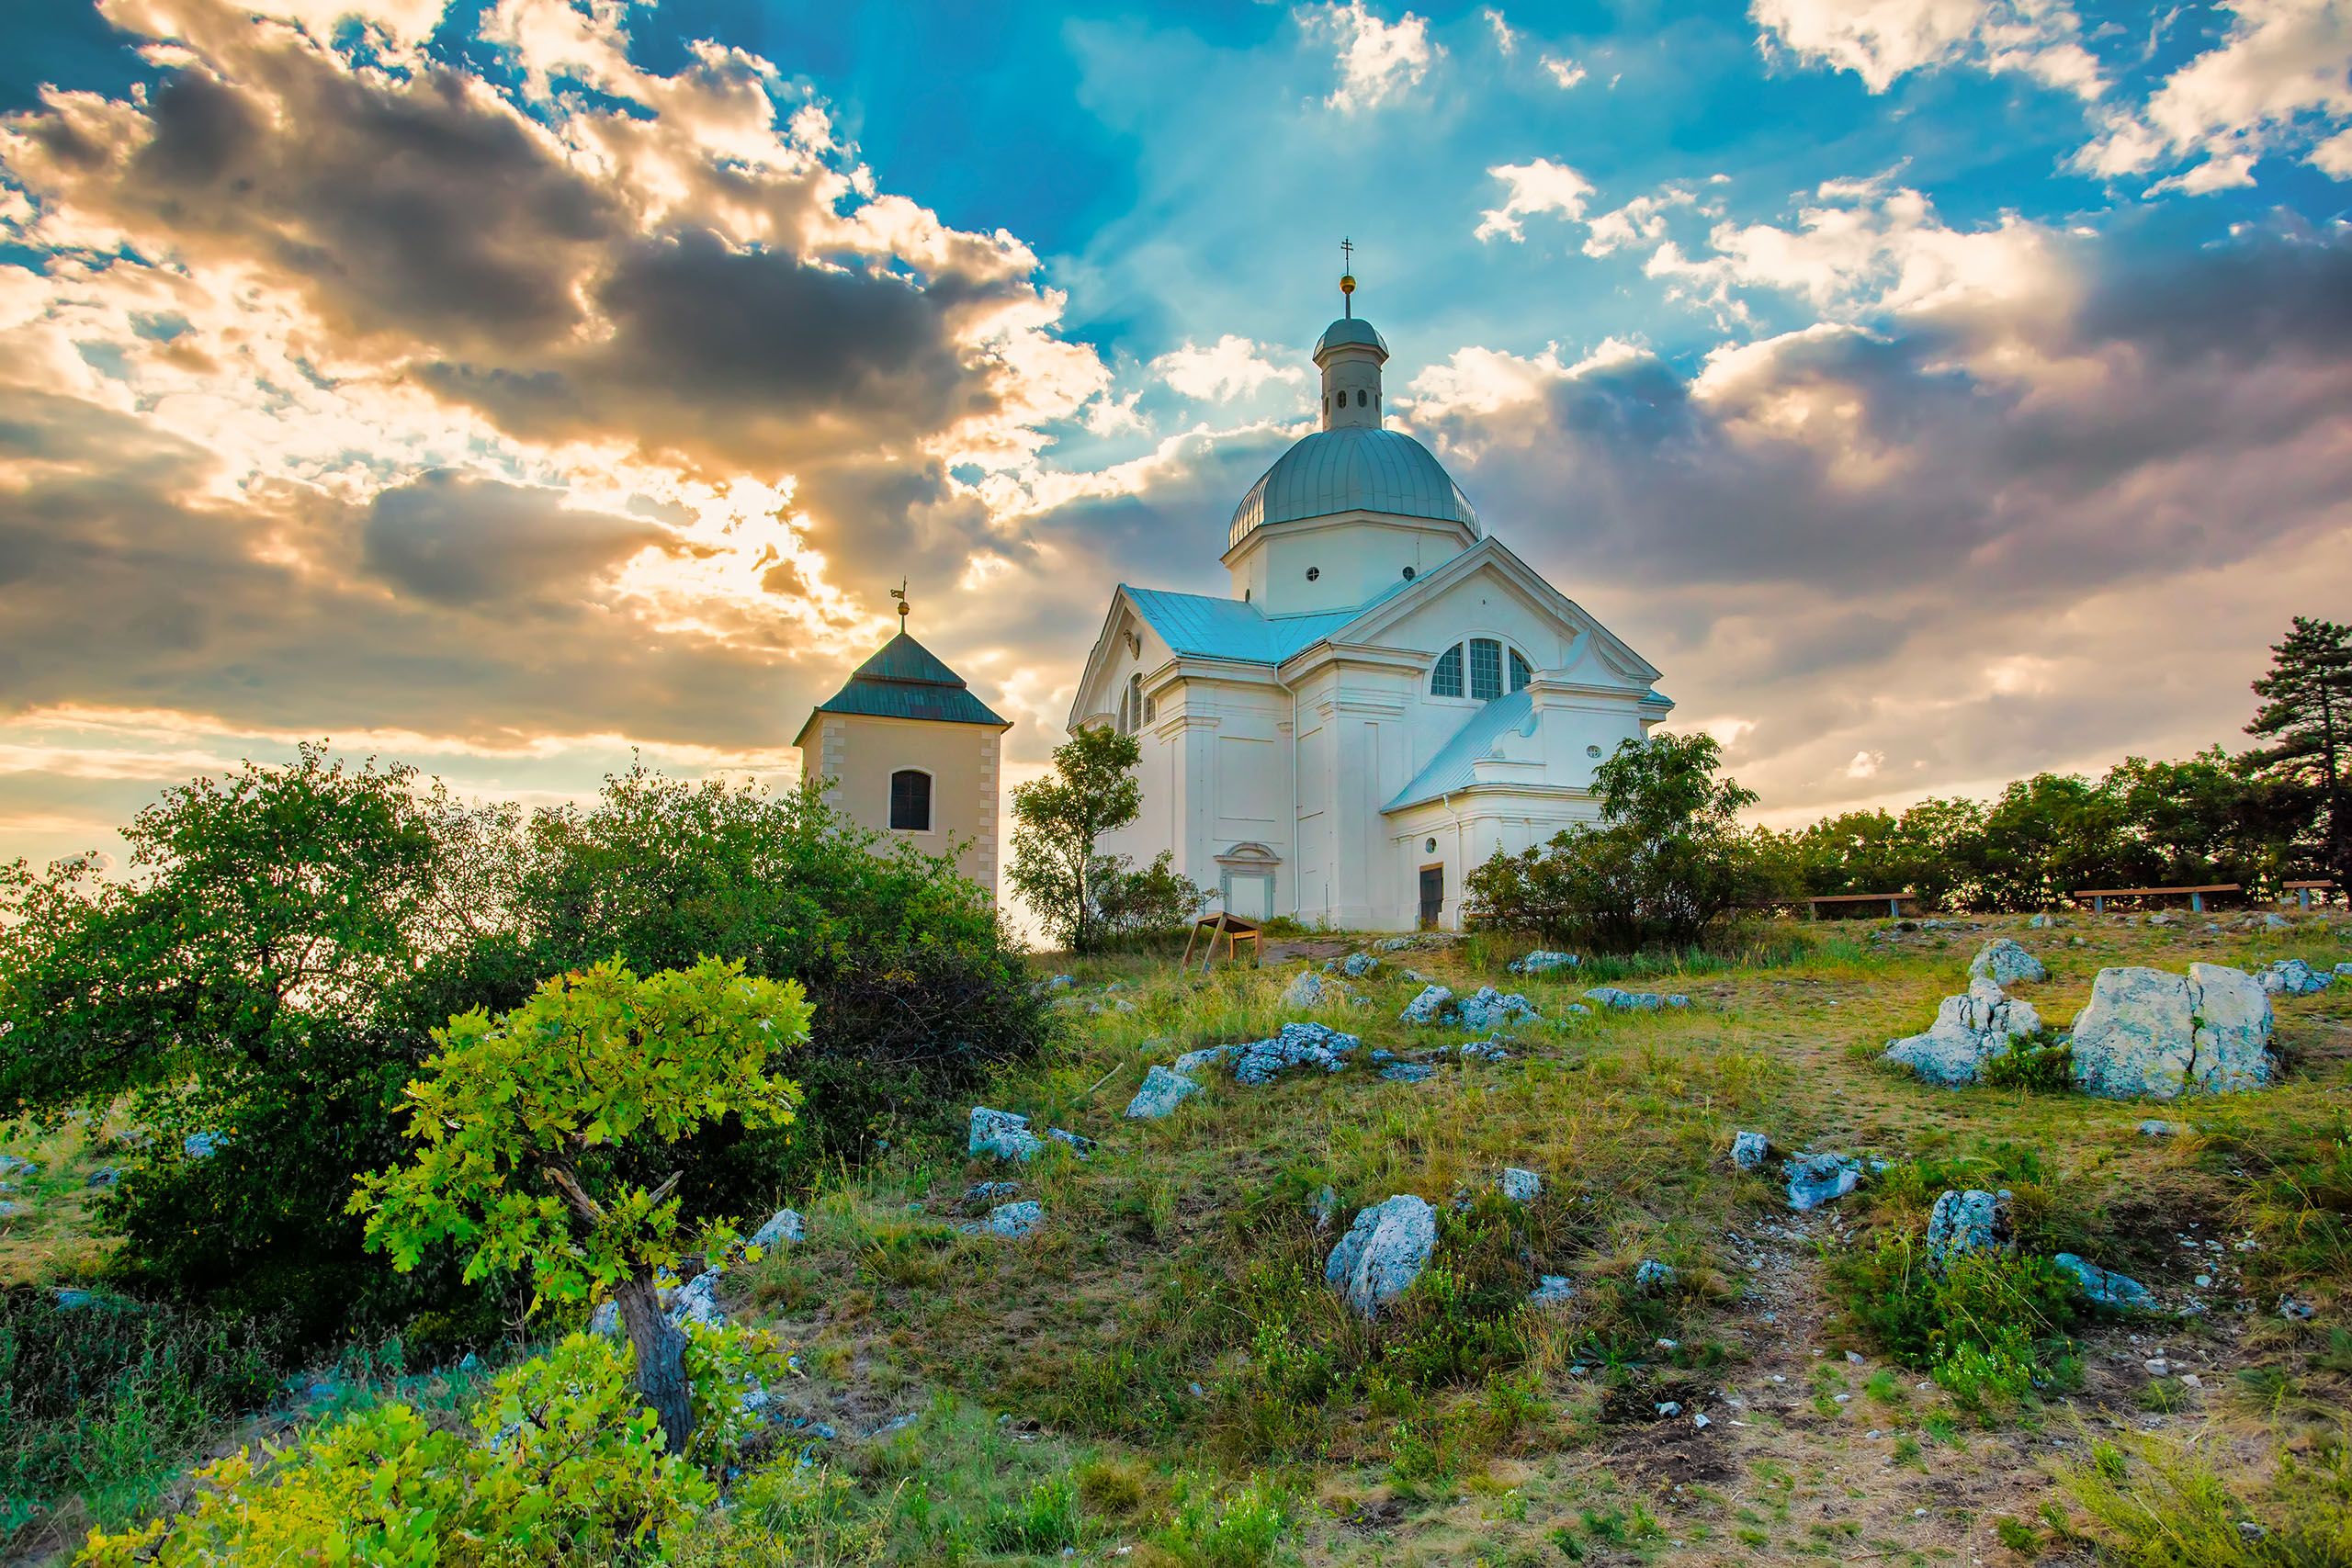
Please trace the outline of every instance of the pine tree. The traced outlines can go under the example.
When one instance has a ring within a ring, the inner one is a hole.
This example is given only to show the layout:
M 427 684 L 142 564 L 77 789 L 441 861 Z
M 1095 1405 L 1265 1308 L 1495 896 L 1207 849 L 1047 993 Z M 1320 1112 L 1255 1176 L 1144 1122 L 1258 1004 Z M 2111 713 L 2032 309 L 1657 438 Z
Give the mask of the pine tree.
M 2319 859 L 2339 888 L 2352 888 L 2352 789 L 2346 772 L 2352 763 L 2352 626 L 2298 615 L 2286 639 L 2274 646 L 2271 670 L 2251 686 L 2263 704 L 2245 731 L 2270 742 L 2247 757 L 2260 775 L 2307 788 L 2316 808 Z

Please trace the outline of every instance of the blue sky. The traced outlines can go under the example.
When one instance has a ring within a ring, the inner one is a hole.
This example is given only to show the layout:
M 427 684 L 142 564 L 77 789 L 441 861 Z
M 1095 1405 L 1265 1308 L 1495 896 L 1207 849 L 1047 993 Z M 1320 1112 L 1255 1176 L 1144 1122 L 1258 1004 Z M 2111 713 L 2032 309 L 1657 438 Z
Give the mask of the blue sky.
M 1356 242 L 1360 307 L 1388 336 L 1396 420 L 1440 453 L 1500 536 L 1666 671 L 1681 722 L 1712 728 L 1779 818 L 2233 739 L 2265 644 L 2296 614 L 2344 615 L 2352 469 L 2352 3 L 2296 0 L 2149 8 L 2036 0 L 1756 0 L 1753 5 L 775 6 L 742 0 L 76 0 L 14 17 L 0 99 L 0 851 L 42 857 L 94 842 L 168 780 L 320 735 L 411 758 L 471 789 L 569 799 L 637 746 L 667 766 L 786 776 L 798 719 L 887 629 L 886 586 L 913 579 L 925 637 L 1011 717 L 1016 762 L 1042 761 L 1114 581 L 1219 592 L 1225 517 L 1250 479 L 1306 426 L 1306 346 L 1335 309 L 1340 238 Z

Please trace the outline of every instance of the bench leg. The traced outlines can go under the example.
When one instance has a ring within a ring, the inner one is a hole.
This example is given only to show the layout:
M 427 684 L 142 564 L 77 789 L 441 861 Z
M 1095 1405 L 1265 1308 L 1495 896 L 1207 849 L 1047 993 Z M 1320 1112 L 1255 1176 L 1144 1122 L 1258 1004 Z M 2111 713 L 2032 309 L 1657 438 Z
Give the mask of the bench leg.
M 2299 908 L 2306 913 L 2310 908 L 2311 889 L 2298 889 Z
M 2104 898 L 2100 897 L 2094 897 L 2092 902 L 2093 913 L 2099 914 L 2104 912 Z
M 2203 913 L 2204 908 L 2202 894 L 2191 892 L 2190 897 L 2192 912 Z

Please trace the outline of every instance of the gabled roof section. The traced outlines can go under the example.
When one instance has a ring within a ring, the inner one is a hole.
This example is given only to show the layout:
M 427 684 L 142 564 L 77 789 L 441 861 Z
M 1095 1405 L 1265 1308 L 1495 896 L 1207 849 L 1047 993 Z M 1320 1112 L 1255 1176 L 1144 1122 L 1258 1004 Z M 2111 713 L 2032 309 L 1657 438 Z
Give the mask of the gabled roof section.
M 1246 601 L 1124 586 L 1120 589 L 1174 654 L 1274 665 L 1318 641 L 1363 612 L 1363 606 L 1271 617 Z
M 816 708 L 815 712 L 1010 728 L 1009 724 L 970 693 L 964 680 L 902 629 L 854 671 L 842 689 Z
M 1476 781 L 1475 763 L 1489 756 L 1497 741 L 1510 731 L 1532 732 L 1534 716 L 1532 695 L 1523 689 L 1488 702 L 1476 711 L 1431 761 L 1398 795 L 1381 808 L 1387 813 L 1426 802 L 1468 787 Z

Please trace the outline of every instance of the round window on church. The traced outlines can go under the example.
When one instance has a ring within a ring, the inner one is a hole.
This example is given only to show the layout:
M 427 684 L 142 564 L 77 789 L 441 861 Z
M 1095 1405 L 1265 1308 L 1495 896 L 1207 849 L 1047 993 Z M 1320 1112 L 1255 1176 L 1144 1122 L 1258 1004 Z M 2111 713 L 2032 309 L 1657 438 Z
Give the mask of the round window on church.
M 1306 572 L 1306 581 L 1313 581 L 1319 580 L 1319 568 L 1310 566 Z
M 1437 840 L 1431 837 L 1425 840 L 1425 853 L 1434 853 L 1437 850 Z
M 1596 744 L 1586 747 L 1586 753 L 1589 758 L 1597 759 L 1602 755 L 1601 748 Z
M 1411 581 L 1415 579 L 1417 570 L 1409 565 L 1402 569 L 1402 577 L 1404 581 Z

